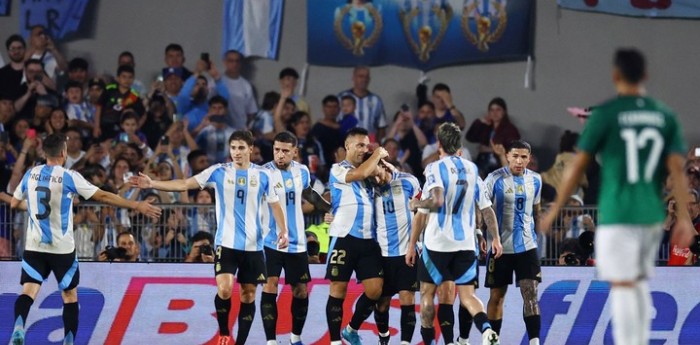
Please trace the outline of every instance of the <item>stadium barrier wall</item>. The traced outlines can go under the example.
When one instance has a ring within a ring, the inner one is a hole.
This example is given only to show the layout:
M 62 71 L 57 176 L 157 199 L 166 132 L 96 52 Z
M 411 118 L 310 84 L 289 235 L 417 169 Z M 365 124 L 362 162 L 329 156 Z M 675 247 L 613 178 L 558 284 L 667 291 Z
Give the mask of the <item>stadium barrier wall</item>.
M 213 297 L 216 292 L 213 268 L 210 264 L 124 263 L 101 263 L 85 262 L 80 264 L 81 280 L 79 289 L 80 321 L 76 344 L 214 344 L 218 329 L 213 307 Z M 595 270 L 588 267 L 543 267 L 543 281 L 539 289 L 542 323 L 541 344 L 611 344 L 609 289 L 606 283 L 595 280 Z M 700 283 L 697 267 L 662 267 L 655 270 L 657 275 L 651 282 L 655 310 L 652 323 L 652 344 L 699 344 L 700 340 Z M 61 314 L 62 302 L 55 280 L 52 275 L 45 283 L 31 310 L 27 322 L 27 344 L 61 344 L 63 335 Z M 307 344 L 328 344 L 328 337 L 325 316 L 325 309 L 330 283 L 324 279 L 325 265 L 311 265 L 312 281 L 310 285 L 310 309 L 302 337 Z M 21 267 L 20 262 L 0 262 L 0 344 L 8 344 L 12 332 L 14 301 L 22 289 L 18 285 Z M 522 316 L 522 300 L 516 288 L 512 286 L 506 298 L 501 344 L 528 344 Z M 291 289 L 285 285 L 279 297 L 278 341 L 287 341 L 291 328 Z M 344 326 L 349 320 L 355 303 L 363 288 L 353 281 L 349 287 L 344 309 Z M 390 321 L 392 337 L 398 341 L 400 311 L 397 296 L 392 302 Z M 260 316 L 257 312 L 248 343 L 263 344 L 265 339 Z M 365 342 L 372 343 L 378 338 L 372 316 L 359 331 Z M 235 335 L 239 289 L 235 287 L 230 324 Z M 481 287 L 476 294 L 486 303 L 489 289 Z M 472 343 L 480 343 L 480 334 L 472 327 L 471 335 Z M 420 344 L 419 326 L 415 328 L 413 343 Z M 483 283 L 484 270 L 482 266 L 480 279 Z

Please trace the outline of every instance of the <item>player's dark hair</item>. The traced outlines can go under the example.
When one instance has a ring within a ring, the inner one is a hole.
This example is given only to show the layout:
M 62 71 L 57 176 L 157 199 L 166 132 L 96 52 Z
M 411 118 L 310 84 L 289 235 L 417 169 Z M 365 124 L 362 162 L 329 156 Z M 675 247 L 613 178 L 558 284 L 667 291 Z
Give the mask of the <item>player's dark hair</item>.
M 614 65 L 619 71 L 624 79 L 631 84 L 637 84 L 642 81 L 646 74 L 645 59 L 642 53 L 636 49 L 632 48 L 621 48 L 616 51 L 614 59 Z
M 345 141 L 346 139 L 346 141 L 350 138 L 356 136 L 369 136 L 369 132 L 365 129 L 361 127 L 357 127 L 350 129 L 347 133 Z
M 247 145 L 252 147 L 254 143 L 255 140 L 253 135 L 250 131 L 246 130 L 237 130 L 232 133 L 229 139 L 229 144 L 234 140 L 247 142 L 246 143 Z
M 273 145 L 275 141 L 276 142 L 287 143 L 291 144 L 295 147 L 297 146 L 298 142 L 298 141 L 295 135 L 288 131 L 284 131 L 275 135 L 275 136 L 273 140 Z
M 449 122 L 440 125 L 437 136 L 440 145 L 443 151 L 449 155 L 454 155 L 461 147 L 461 132 L 459 128 L 456 124 Z
M 61 153 L 66 147 L 66 143 L 67 139 L 64 133 L 56 133 L 48 136 L 44 140 L 42 144 L 43 149 L 47 157 L 55 158 L 60 157 Z
M 514 149 L 525 149 L 530 153 L 532 152 L 531 145 L 525 141 L 521 139 L 517 139 L 519 140 L 515 140 L 511 141 L 508 145 L 507 152 L 508 153 Z

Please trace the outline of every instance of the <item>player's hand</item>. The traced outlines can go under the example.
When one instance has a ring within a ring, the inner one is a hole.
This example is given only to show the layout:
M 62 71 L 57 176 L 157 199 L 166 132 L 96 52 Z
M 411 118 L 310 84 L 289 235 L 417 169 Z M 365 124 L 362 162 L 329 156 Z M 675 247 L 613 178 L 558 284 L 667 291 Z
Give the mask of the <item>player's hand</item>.
M 160 217 L 162 212 L 161 208 L 154 206 L 149 203 L 144 201 L 140 201 L 137 205 L 136 210 L 141 213 L 155 220 L 156 220 Z
M 414 198 L 409 201 L 409 209 L 413 212 L 415 212 L 418 208 L 419 198 Z
M 139 172 L 139 176 L 133 176 L 129 178 L 129 183 L 130 183 L 132 187 L 136 187 L 142 189 L 152 188 L 152 180 L 148 175 L 144 174 L 141 172 Z
M 678 247 L 686 248 L 690 247 L 694 240 L 696 234 L 697 234 L 690 219 L 682 219 L 678 218 L 673 228 L 671 236 L 671 243 L 680 246 Z
M 412 246 L 409 244 L 406 255 L 405 256 L 405 262 L 407 266 L 412 267 L 413 267 L 415 263 L 416 253 L 415 246 Z
M 379 155 L 379 158 L 382 159 L 388 157 L 388 151 L 382 147 L 378 147 L 374 150 L 373 154 L 375 155 Z
M 494 239 L 492 242 L 492 253 L 494 253 L 494 257 L 497 258 L 499 258 L 502 254 L 503 248 L 501 244 L 500 239 Z
M 277 242 L 278 249 L 284 249 L 288 247 L 289 243 L 289 241 L 287 231 L 283 231 L 278 235 Z
M 485 236 L 479 235 L 477 236 L 480 252 L 482 253 L 486 253 L 487 249 L 487 242 L 484 237 Z

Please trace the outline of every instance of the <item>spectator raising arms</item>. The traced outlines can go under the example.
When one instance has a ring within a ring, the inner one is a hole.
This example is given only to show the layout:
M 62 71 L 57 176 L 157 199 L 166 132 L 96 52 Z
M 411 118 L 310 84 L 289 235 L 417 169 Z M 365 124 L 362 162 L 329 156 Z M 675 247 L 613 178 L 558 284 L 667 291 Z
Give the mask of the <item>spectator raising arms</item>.
M 473 122 L 466 134 L 466 139 L 470 142 L 479 144 L 479 153 L 475 161 L 481 175 L 485 176 L 501 166 L 498 158 L 494 152 L 494 146 L 499 145 L 504 146 L 514 140 L 520 139 L 520 135 L 518 130 L 510 121 L 505 100 L 497 96 L 489 102 L 487 114 Z

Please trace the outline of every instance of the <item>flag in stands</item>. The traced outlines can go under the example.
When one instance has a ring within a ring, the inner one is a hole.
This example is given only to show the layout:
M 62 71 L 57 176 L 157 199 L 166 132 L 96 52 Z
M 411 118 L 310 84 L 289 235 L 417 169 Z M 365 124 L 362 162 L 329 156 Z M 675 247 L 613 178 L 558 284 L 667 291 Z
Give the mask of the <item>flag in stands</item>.
M 224 53 L 229 50 L 237 50 L 245 56 L 258 56 L 276 60 L 278 51 L 284 0 L 224 0 L 224 17 L 222 51 Z
M 78 31 L 88 0 L 63 1 L 43 0 L 34 0 L 30 1 L 21 1 L 20 10 L 20 29 L 24 37 L 29 37 L 30 28 L 35 25 L 42 25 L 53 39 L 61 39 L 71 33 Z
M 7 16 L 9 13 L 9 1 L 11 0 L 0 0 L 0 16 Z

